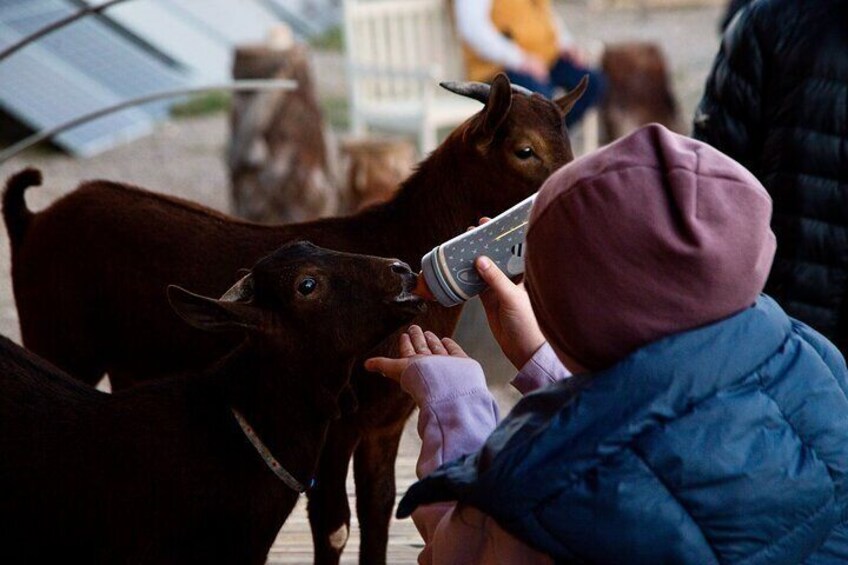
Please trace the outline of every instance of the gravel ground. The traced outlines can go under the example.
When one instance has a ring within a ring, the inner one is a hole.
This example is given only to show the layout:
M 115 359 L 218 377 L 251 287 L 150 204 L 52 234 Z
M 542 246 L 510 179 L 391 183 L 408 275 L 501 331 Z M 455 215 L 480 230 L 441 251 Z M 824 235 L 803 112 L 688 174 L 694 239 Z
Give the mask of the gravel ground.
M 90 159 L 74 159 L 48 149 L 30 151 L 0 167 L 0 177 L 5 177 L 25 166 L 36 166 L 44 172 L 45 185 L 28 193 L 29 206 L 37 210 L 47 205 L 59 196 L 71 190 L 82 180 L 97 178 L 119 180 L 162 192 L 185 197 L 223 211 L 229 208 L 227 173 L 222 159 L 228 131 L 225 112 L 209 116 L 176 120 L 162 126 L 151 136 Z M 714 7 L 656 11 L 634 10 L 597 11 L 580 2 L 559 5 L 567 24 L 579 42 L 601 41 L 650 40 L 660 43 L 669 59 L 675 90 L 680 100 L 685 122 L 689 121 L 702 91 L 704 80 L 718 45 L 716 26 L 721 11 Z M 503 385 L 513 372 L 508 363 L 500 356 L 489 335 L 479 306 L 472 304 L 463 320 L 458 336 L 470 352 L 483 360 L 493 385 L 507 406 L 513 399 Z M 0 333 L 19 341 L 19 332 L 9 276 L 8 242 L 5 230 L 0 230 Z M 345 87 L 342 58 L 339 53 L 319 53 L 315 59 L 315 70 L 320 94 L 326 100 L 344 99 Z

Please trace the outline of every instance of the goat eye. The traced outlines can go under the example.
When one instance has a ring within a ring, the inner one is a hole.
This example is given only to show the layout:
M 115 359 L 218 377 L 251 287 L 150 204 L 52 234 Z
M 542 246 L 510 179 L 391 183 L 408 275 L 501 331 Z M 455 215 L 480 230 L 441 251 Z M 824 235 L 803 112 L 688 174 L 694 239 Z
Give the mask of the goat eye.
M 317 286 L 317 282 L 312 277 L 307 277 L 302 280 L 298 285 L 297 290 L 300 295 L 306 296 L 310 294 L 315 290 Z
M 520 159 L 524 160 L 528 159 L 534 155 L 533 148 L 529 147 L 524 147 L 515 152 L 516 156 Z

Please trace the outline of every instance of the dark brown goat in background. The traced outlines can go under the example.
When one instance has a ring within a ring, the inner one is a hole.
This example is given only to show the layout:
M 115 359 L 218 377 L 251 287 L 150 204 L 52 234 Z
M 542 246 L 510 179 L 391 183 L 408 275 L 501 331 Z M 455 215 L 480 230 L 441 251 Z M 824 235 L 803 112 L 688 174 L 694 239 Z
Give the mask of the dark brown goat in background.
M 228 331 L 244 342 L 205 371 L 167 378 L 109 395 L 82 384 L 0 336 L 0 527 L 0 552 L 5 563 L 264 563 L 275 537 L 313 475 L 331 420 L 338 416 L 337 400 L 348 382 L 355 359 L 421 311 L 423 302 L 410 294 L 417 276 L 399 261 L 331 252 L 303 242 L 287 245 L 261 261 L 218 301 L 174 287 L 167 293 L 176 312 L 193 326 L 211 332 Z M 257 436 L 271 456 L 259 454 Z
M 11 240 L 13 284 L 25 346 L 91 385 L 107 371 L 115 388 L 122 389 L 150 377 L 201 366 L 233 345 L 231 336 L 211 336 L 189 331 L 161 299 L 164 287 L 171 282 L 208 294 L 218 293 L 233 282 L 233 273 L 287 241 L 303 238 L 330 249 L 401 258 L 418 270 L 421 258 L 429 249 L 465 230 L 482 216 L 492 216 L 534 193 L 551 173 L 574 158 L 562 118 L 585 89 L 585 82 L 555 102 L 516 89 L 501 74 L 490 87 L 479 83 L 452 85 L 452 89 L 486 103 L 483 109 L 455 130 L 403 184 L 396 198 L 350 217 L 326 219 L 304 224 L 272 227 L 243 222 L 187 202 L 111 182 L 90 181 L 36 215 L 27 210 L 23 193 L 36 179 L 16 176 L 6 187 L 3 212 Z M 371 565 L 385 563 L 389 521 L 395 498 L 394 464 L 403 427 L 414 405 L 395 383 L 367 373 L 358 363 L 352 380 L 360 409 L 332 425 L 319 467 L 316 487 L 309 495 L 309 514 L 318 563 L 337 563 L 348 535 L 350 518 L 345 482 L 352 455 L 361 535 L 360 562 Z M 439 335 L 452 335 L 462 309 L 433 307 L 415 322 Z M 393 354 L 396 338 L 386 340 L 374 353 Z
M 659 123 L 674 131 L 683 132 L 684 128 L 679 115 L 679 106 L 672 90 L 665 58 L 659 45 L 649 42 L 625 42 L 606 45 L 601 60 L 601 65 L 608 81 L 607 92 L 599 108 L 602 143 L 607 143 L 629 134 L 643 125 L 654 122 Z

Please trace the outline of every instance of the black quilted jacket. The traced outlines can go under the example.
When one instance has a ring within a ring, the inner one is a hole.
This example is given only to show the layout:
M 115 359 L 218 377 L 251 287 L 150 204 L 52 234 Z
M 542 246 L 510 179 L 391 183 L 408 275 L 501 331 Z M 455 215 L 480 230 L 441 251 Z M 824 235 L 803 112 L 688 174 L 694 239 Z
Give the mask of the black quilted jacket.
M 740 10 L 727 29 L 695 118 L 694 136 L 710 144 L 742 163 L 759 178 L 774 199 L 773 227 L 778 239 L 777 257 L 766 289 L 793 316 L 814 326 L 848 354 L 848 0 L 756 0 Z

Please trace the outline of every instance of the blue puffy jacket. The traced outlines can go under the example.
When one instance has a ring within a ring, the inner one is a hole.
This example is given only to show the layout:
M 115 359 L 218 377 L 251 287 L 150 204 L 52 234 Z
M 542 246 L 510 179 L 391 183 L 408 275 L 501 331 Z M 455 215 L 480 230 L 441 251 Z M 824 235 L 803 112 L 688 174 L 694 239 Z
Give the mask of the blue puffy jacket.
M 480 508 L 511 533 L 563 562 L 628 563 L 751 563 L 776 564 L 848 562 L 848 381 L 844 359 L 835 347 L 809 327 L 788 317 L 772 299 L 763 296 L 753 307 L 717 323 L 657 341 L 632 354 L 609 370 L 586 377 L 575 377 L 525 397 L 495 431 L 482 450 L 445 465 L 410 489 L 397 512 L 407 516 L 417 505 L 444 500 L 458 500 Z

